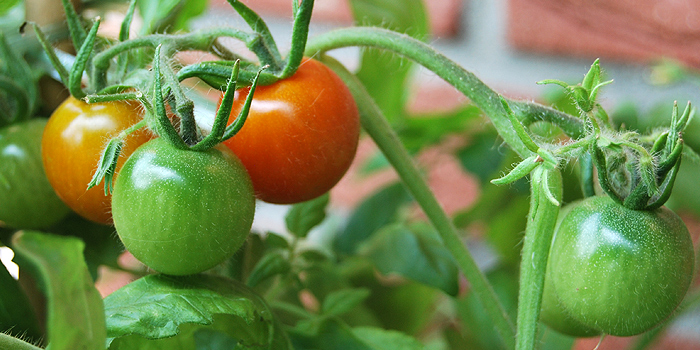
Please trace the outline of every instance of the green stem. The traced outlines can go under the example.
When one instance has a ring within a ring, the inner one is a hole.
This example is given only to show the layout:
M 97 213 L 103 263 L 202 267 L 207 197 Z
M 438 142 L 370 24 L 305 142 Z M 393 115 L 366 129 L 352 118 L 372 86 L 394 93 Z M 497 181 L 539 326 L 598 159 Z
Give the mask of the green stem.
M 43 350 L 38 347 L 26 342 L 22 340 L 0 332 L 0 350 Z
M 557 201 L 561 202 L 562 192 L 562 180 L 560 172 L 556 169 L 550 171 L 541 166 L 534 170 L 531 176 L 531 200 L 522 253 L 517 323 L 516 349 L 531 349 L 535 348 L 539 316 L 540 314 L 545 275 L 549 251 L 559 211 L 559 206 L 553 203 L 546 194 L 548 190 Z
M 384 49 L 409 58 L 425 67 L 436 74 L 456 88 L 466 96 L 488 116 L 500 135 L 513 150 L 523 158 L 527 158 L 531 152 L 524 144 L 513 129 L 511 124 L 502 105 L 498 94 L 487 86 L 472 73 L 466 70 L 428 45 L 406 35 L 375 27 L 355 27 L 331 31 L 313 38 L 308 42 L 306 52 L 307 56 L 333 49 L 354 46 L 364 46 Z M 565 125 L 561 128 L 575 134 L 581 135 L 584 129 L 580 122 L 574 122 L 575 118 L 542 106 L 531 103 L 524 107 L 522 103 L 508 101 L 515 113 L 524 111 L 533 115 L 527 116 L 517 115 L 521 119 L 526 118 L 545 119 L 569 123 L 573 125 Z
M 296 9 L 294 22 L 292 30 L 291 46 L 284 69 L 280 74 L 280 78 L 283 79 L 292 76 L 298 68 L 303 58 L 306 45 L 308 38 L 308 34 L 314 2 L 314 0 L 303 0 L 301 4 Z
M 95 55 L 93 59 L 94 71 L 92 78 L 93 87 L 98 91 L 104 88 L 107 80 L 106 75 L 112 59 L 122 53 L 139 48 L 148 47 L 154 48 L 162 44 L 164 45 L 164 54 L 171 54 L 167 51 L 171 49 L 184 50 L 190 50 L 213 51 L 215 40 L 220 37 L 230 37 L 238 39 L 251 46 L 260 36 L 243 32 L 236 29 L 223 27 L 178 35 L 153 34 L 118 43 Z
M 423 178 L 420 171 L 394 131 L 383 116 L 382 112 L 356 77 L 341 65 L 328 59 L 323 61 L 335 71 L 345 82 L 353 94 L 360 110 L 361 124 L 383 153 L 394 168 L 405 185 L 425 213 L 440 235 L 444 244 L 456 261 L 458 265 L 470 282 L 472 289 L 487 310 L 493 321 L 497 330 L 508 349 L 512 349 L 514 345 L 514 328 L 503 307 L 485 276 L 480 270 L 458 233 L 451 220 L 446 214 Z M 500 101 L 497 97 L 494 101 L 500 105 Z

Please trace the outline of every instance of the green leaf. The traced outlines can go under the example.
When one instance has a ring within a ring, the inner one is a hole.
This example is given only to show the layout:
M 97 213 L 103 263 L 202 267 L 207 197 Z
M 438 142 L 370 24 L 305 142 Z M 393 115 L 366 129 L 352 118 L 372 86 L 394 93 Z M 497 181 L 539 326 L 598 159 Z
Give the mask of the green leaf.
M 394 273 L 416 281 L 439 289 L 452 296 L 456 296 L 459 290 L 458 268 L 455 262 L 432 228 L 425 228 L 414 226 L 410 228 L 400 224 L 393 224 L 382 229 L 378 232 L 360 248 L 359 252 L 372 260 L 379 271 L 384 274 L 390 274 Z
M 37 273 L 35 277 L 41 281 L 47 300 L 47 324 L 49 349 L 105 349 L 105 321 L 101 296 L 94 286 L 83 257 L 84 243 L 76 238 L 44 234 L 32 231 L 21 231 L 13 236 L 13 249 L 21 257 L 20 270 L 27 265 Z
M 195 340 L 193 335 L 203 325 L 237 339 L 239 349 L 288 349 L 289 345 L 285 335 L 281 330 L 264 300 L 239 282 L 212 275 L 196 275 L 177 277 L 158 274 L 146 276 L 123 287 L 104 299 L 110 349 L 144 349 L 145 344 L 158 343 L 150 349 L 190 349 Z
M 411 153 L 415 153 L 429 146 L 435 145 L 443 141 L 444 137 L 449 134 L 463 134 L 467 131 L 471 131 L 483 124 L 482 113 L 480 109 L 474 105 L 467 105 L 448 112 L 443 113 L 412 116 L 404 120 L 397 132 L 404 145 Z
M 358 327 L 353 329 L 353 334 L 362 340 L 376 350 L 422 350 L 426 347 L 414 338 L 400 332 L 396 331 L 370 327 Z
M 249 287 L 253 288 L 261 282 L 278 274 L 284 274 L 291 270 L 291 266 L 287 258 L 278 252 L 272 252 L 266 254 L 256 265 L 249 276 L 246 283 Z
M 470 144 L 458 151 L 457 155 L 462 166 L 470 173 L 476 175 L 482 184 L 486 184 L 492 179 L 493 175 L 501 166 L 504 156 L 503 152 L 498 149 L 497 134 L 493 129 L 488 131 L 480 133 L 474 136 L 471 140 Z
M 288 230 L 297 237 L 303 238 L 316 226 L 324 220 L 326 215 L 325 210 L 329 201 L 329 196 L 327 193 L 317 198 L 309 201 L 296 204 L 290 209 L 285 218 L 285 222 Z
M 374 348 L 364 342 L 353 333 L 352 329 L 336 318 L 322 318 L 306 322 L 302 322 L 289 332 L 295 350 L 335 350 L 339 349 L 348 350 L 374 350 Z
M 398 182 L 385 187 L 363 201 L 354 211 L 348 221 L 347 225 L 343 231 L 339 233 L 335 240 L 335 249 L 342 253 L 351 254 L 355 251 L 358 245 L 369 237 L 382 227 L 394 221 L 397 215 L 399 208 L 410 201 L 411 197 L 405 188 L 402 183 Z
M 379 50 L 367 49 L 362 51 L 361 67 L 357 75 L 380 108 L 390 121 L 394 121 L 405 115 L 405 103 L 407 99 L 406 88 L 408 74 L 412 66 L 410 61 L 391 55 Z M 387 0 L 351 0 L 351 6 L 356 24 L 366 26 L 379 26 L 406 33 L 414 38 L 425 39 L 428 33 L 428 21 L 423 2 L 419 0 L 407 0 L 403 1 Z
M 0 264 L 0 304 L 0 333 L 5 333 L 27 337 L 33 340 L 37 340 L 42 337 L 42 333 L 37 322 L 36 314 L 27 297 L 18 282 L 10 274 L 4 266 Z
M 210 329 L 205 328 L 197 330 L 194 334 L 194 339 L 197 350 L 235 350 L 237 347 L 238 341 L 234 338 L 222 332 Z
M 337 291 L 335 291 L 327 295 L 323 301 L 322 308 L 322 314 L 329 316 L 339 316 L 353 310 L 355 308 L 359 305 L 370 295 L 370 291 L 365 288 L 356 288 L 352 289 L 344 289 Z
M 142 35 L 152 34 L 153 33 L 166 31 L 171 33 L 187 28 L 189 21 L 193 18 L 203 13 L 207 5 L 207 0 L 142 0 L 137 3 L 138 8 L 143 20 Z
M 20 0 L 3 0 L 0 4 L 0 15 L 2 15 L 6 14 L 6 13 L 20 2 Z
M 122 243 L 116 235 L 113 226 L 98 224 L 83 218 L 75 213 L 71 213 L 57 225 L 51 228 L 51 232 L 66 236 L 72 236 L 80 238 L 85 244 L 84 255 L 87 266 L 93 280 L 97 280 L 99 266 L 103 265 L 119 269 L 118 258 L 124 250 Z

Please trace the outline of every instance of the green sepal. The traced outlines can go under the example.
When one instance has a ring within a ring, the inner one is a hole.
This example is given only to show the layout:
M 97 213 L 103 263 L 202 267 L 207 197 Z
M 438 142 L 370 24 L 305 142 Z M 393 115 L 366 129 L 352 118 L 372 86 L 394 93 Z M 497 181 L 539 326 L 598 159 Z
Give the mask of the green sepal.
M 115 137 L 110 140 L 104 150 L 99 160 L 97 169 L 87 186 L 87 190 L 88 190 L 100 183 L 104 178 L 104 192 L 106 196 L 113 192 L 113 180 L 117 164 L 120 154 L 125 142 L 122 137 Z
M 53 67 L 56 71 L 64 85 L 68 85 L 70 78 L 70 74 L 66 68 L 58 57 L 54 48 L 48 41 L 45 35 L 38 25 L 32 24 L 37 38 L 44 51 L 47 55 Z
M 535 169 L 538 165 L 542 164 L 539 156 L 535 154 L 523 160 L 519 163 L 509 172 L 505 175 L 500 178 L 489 181 L 493 184 L 498 185 L 510 184 L 526 176 Z
M 189 78 L 199 78 L 212 88 L 222 91 L 224 91 L 232 74 L 233 65 L 236 61 L 208 61 L 193 64 L 183 67 L 177 74 L 178 80 L 182 81 Z M 250 62 L 240 61 L 240 68 L 237 81 L 237 86 L 240 87 L 250 86 L 255 79 L 259 74 L 259 85 L 269 85 L 279 80 L 279 78 L 267 72 L 261 72 L 259 68 Z
M 69 74 L 68 88 L 72 96 L 78 99 L 81 99 L 87 95 L 82 89 L 82 76 L 88 64 L 88 62 L 93 52 L 95 40 L 101 19 L 98 17 L 92 27 L 85 39 L 76 56 L 75 64 L 73 65 Z
M 87 32 L 83 26 L 82 19 L 75 9 L 71 1 L 72 0 L 62 0 L 62 3 L 66 17 L 68 27 L 74 48 L 79 48 L 83 46 L 85 40 L 88 35 Z
M 277 71 L 282 68 L 282 58 L 280 53 L 274 40 L 274 38 L 268 27 L 261 17 L 251 9 L 241 2 L 237 0 L 227 0 L 232 7 L 261 38 L 262 43 L 270 54 L 270 56 L 264 55 L 260 58 L 263 65 L 270 65 L 272 71 Z

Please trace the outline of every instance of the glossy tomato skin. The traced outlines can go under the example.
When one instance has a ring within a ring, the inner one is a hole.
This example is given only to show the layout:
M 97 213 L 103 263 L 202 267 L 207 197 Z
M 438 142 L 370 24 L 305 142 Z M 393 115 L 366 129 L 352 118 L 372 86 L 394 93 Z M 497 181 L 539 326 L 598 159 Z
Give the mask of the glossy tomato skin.
M 566 313 L 583 325 L 607 334 L 618 336 L 630 336 L 642 333 L 654 327 L 669 317 L 683 299 L 690 285 L 693 273 L 694 257 L 692 242 L 687 228 L 677 215 L 665 207 L 652 211 L 638 211 L 627 209 L 606 196 L 597 196 L 576 202 L 562 219 L 555 234 L 550 255 L 549 274 L 554 291 Z
M 41 138 L 47 120 L 37 118 L 0 129 L 0 220 L 8 226 L 18 229 L 41 229 L 49 227 L 58 222 L 71 211 L 56 195 L 48 181 L 43 168 L 41 158 Z
M 360 130 L 358 110 L 351 93 L 339 77 L 327 67 L 316 60 L 305 59 L 293 76 L 268 86 L 259 86 L 255 91 L 250 113 L 241 131 L 225 143 L 241 160 L 250 174 L 258 198 L 267 202 L 281 204 L 292 204 L 312 199 L 330 190 L 345 174 L 355 156 Z M 250 90 L 245 89 L 236 94 L 230 122 L 237 116 Z
M 215 266 L 231 256 L 245 242 L 251 227 L 255 210 L 255 199 L 250 179 L 241 163 L 231 151 L 220 145 L 206 151 L 192 151 L 176 149 L 163 139 L 155 139 L 145 144 L 135 151 L 124 165 L 115 183 L 112 201 L 114 224 L 118 234 L 127 249 L 139 260 L 154 270 L 165 274 L 184 275 L 199 273 Z
M 111 224 L 110 196 L 104 194 L 103 182 L 86 191 L 88 185 L 96 169 L 104 148 L 110 139 L 142 119 L 142 108 L 138 103 L 121 101 L 116 102 L 88 104 L 69 96 L 54 112 L 50 118 L 43 135 L 42 144 L 42 157 L 47 176 L 57 195 L 72 209 L 81 216 L 98 223 Z M 127 137 L 117 167 L 117 172 L 126 159 L 136 148 L 154 137 L 150 131 L 140 130 Z

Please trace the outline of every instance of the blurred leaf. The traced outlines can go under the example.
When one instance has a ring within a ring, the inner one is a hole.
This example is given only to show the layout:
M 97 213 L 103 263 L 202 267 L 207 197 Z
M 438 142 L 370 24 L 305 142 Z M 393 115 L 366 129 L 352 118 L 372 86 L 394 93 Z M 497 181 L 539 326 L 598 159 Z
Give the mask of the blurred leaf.
M 121 288 L 104 299 L 109 340 L 112 344 L 109 349 L 142 349 L 153 341 L 148 339 L 159 339 L 156 349 L 177 348 L 194 342 L 193 333 L 199 329 L 198 325 L 209 325 L 215 330 L 224 332 L 239 342 L 238 348 L 245 349 L 284 349 L 288 348 L 288 342 L 264 300 L 239 282 L 211 275 L 196 275 L 177 277 L 158 274 L 144 277 Z
M 279 234 L 274 232 L 267 232 L 264 241 L 266 248 L 271 249 L 286 249 L 289 247 L 289 243 L 286 238 Z
M 380 170 L 386 169 L 391 166 L 389 162 L 386 158 L 382 152 L 375 152 L 369 159 L 365 161 L 360 170 L 360 175 L 368 175 Z
M 40 339 L 43 335 L 37 322 L 36 314 L 25 293 L 19 284 L 19 282 L 12 277 L 4 265 L 0 264 L 0 304 L 0 332 L 11 334 L 16 336 L 21 335 L 36 341 Z
M 3 0 L 0 4 L 0 16 L 5 14 L 12 8 L 17 5 L 20 1 L 21 0 Z
M 263 256 L 252 271 L 249 276 L 246 283 L 250 288 L 254 288 L 261 282 L 267 279 L 280 274 L 284 274 L 290 271 L 291 265 L 285 256 L 278 252 L 270 252 Z
M 74 213 L 71 213 L 63 220 L 51 229 L 51 232 L 66 236 L 73 236 L 81 239 L 85 244 L 84 256 L 90 273 L 95 281 L 98 277 L 98 270 L 99 266 L 103 265 L 119 269 L 118 258 L 124 251 L 124 247 L 116 234 L 113 226 L 103 225 L 95 223 L 85 219 Z
M 193 18 L 203 13 L 207 5 L 207 0 L 142 0 L 137 2 L 138 8 L 143 20 L 142 35 L 165 32 L 175 32 L 187 28 L 188 22 Z
M 501 168 L 502 163 L 504 159 L 504 150 L 499 149 L 499 144 L 497 140 L 497 135 L 495 130 L 490 130 L 474 135 L 469 144 L 465 147 L 458 151 L 457 155 L 463 167 L 469 172 L 477 176 L 482 184 L 488 184 L 493 177 L 494 173 Z
M 473 293 L 469 293 L 464 298 L 454 299 L 454 301 L 457 317 L 461 322 L 460 334 L 463 348 L 478 350 L 506 349 L 489 316 L 479 299 Z M 518 280 L 516 271 L 500 269 L 490 272 L 487 277 L 497 296 L 512 319 L 514 320 L 517 308 L 518 288 Z
M 414 226 L 410 228 L 400 224 L 393 224 L 380 230 L 359 249 L 360 254 L 369 257 L 381 273 L 387 275 L 394 273 L 439 289 L 452 296 L 456 296 L 459 290 L 458 268 L 450 253 L 444 246 L 435 232 L 431 229 L 424 229 Z
M 223 273 L 224 276 L 239 281 L 245 281 L 248 277 L 255 266 L 265 253 L 270 246 L 263 240 L 259 234 L 255 233 L 251 233 L 243 245 L 224 265 L 227 269 Z
M 520 263 L 523 234 L 527 223 L 527 216 L 529 209 L 529 199 L 525 196 L 511 196 L 509 201 L 501 202 L 501 209 L 495 213 L 489 220 L 485 221 L 488 226 L 486 236 L 488 242 L 498 253 L 503 264 L 507 264 L 512 266 L 516 266 Z
M 409 152 L 415 153 L 429 146 L 435 145 L 442 141 L 446 135 L 463 133 L 467 130 L 472 130 L 483 123 L 481 110 L 477 107 L 473 105 L 467 105 L 446 113 L 418 116 L 407 117 L 396 131 Z M 495 140 L 495 133 L 491 140 Z
M 353 254 L 359 244 L 368 238 L 382 227 L 394 221 L 400 207 L 407 203 L 411 200 L 411 196 L 404 187 L 402 183 L 398 182 L 389 185 L 376 192 L 371 196 L 363 201 L 354 211 L 348 221 L 347 225 L 343 231 L 339 233 L 334 243 L 335 247 L 339 252 L 347 254 Z
M 426 348 L 414 338 L 400 332 L 369 327 L 358 327 L 353 329 L 353 333 L 359 338 L 376 350 L 421 350 Z
M 374 350 L 376 349 L 367 344 L 354 334 L 351 328 L 336 318 L 324 318 L 326 317 L 306 322 L 302 322 L 289 332 L 295 350 L 335 350 L 339 349 L 348 350 Z
M 539 337 L 540 350 L 568 350 L 572 349 L 576 341 L 576 338 L 564 335 L 552 330 L 545 326 L 539 327 L 540 331 L 538 335 Z
M 327 192 L 326 194 L 312 200 L 296 204 L 290 209 L 285 218 L 285 222 L 288 230 L 297 237 L 303 238 L 316 226 L 324 220 L 326 215 L 325 210 L 329 201 L 329 196 Z
M 235 350 L 237 347 L 238 341 L 234 338 L 222 332 L 206 328 L 200 328 L 194 334 L 194 339 L 197 350 Z
M 361 67 L 357 75 L 381 109 L 390 121 L 395 121 L 405 115 L 406 89 L 407 78 L 412 65 L 409 61 L 379 50 L 365 49 L 362 53 Z M 402 1 L 388 0 L 352 0 L 350 4 L 356 24 L 366 26 L 379 26 L 408 34 L 413 37 L 422 40 L 426 38 L 428 33 L 428 20 L 422 0 L 406 0 Z
M 53 235 L 30 231 L 21 231 L 13 236 L 13 249 L 21 259 L 17 259 L 21 270 L 29 264 L 40 281 L 47 299 L 47 324 L 49 349 L 105 349 L 105 322 L 102 299 L 99 293 L 94 286 L 83 257 L 84 243 L 76 238 Z
M 324 315 L 329 316 L 339 316 L 352 310 L 364 301 L 369 296 L 370 292 L 368 289 L 362 288 L 356 288 L 354 289 L 344 289 L 333 292 L 327 295 L 323 301 L 321 310 Z

